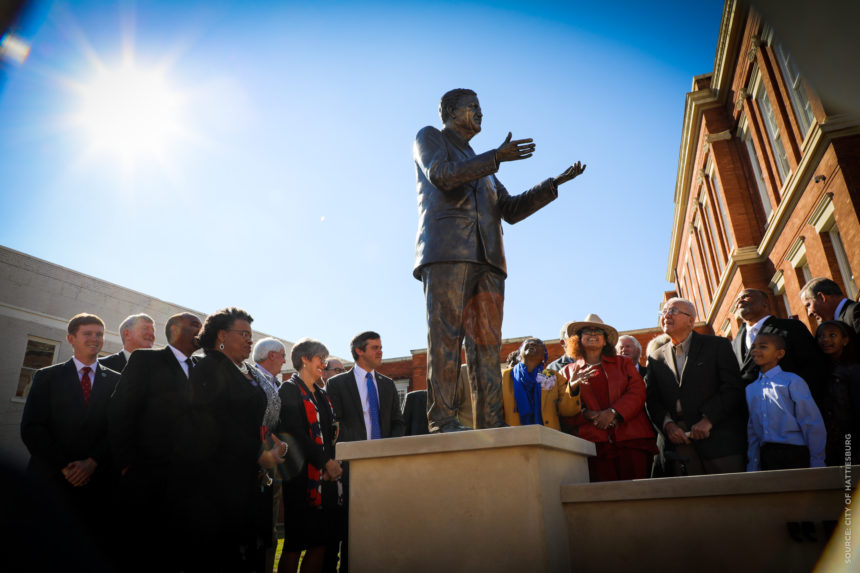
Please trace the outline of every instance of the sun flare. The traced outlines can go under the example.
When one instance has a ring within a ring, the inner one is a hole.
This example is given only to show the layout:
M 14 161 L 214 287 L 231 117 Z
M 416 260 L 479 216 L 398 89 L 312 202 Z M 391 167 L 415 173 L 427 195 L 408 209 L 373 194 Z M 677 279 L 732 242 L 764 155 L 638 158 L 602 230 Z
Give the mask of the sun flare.
M 182 95 L 170 87 L 162 71 L 137 69 L 133 64 L 127 63 L 115 70 L 101 69 L 91 82 L 81 87 L 81 106 L 75 122 L 87 131 L 93 151 L 105 151 L 119 155 L 126 162 L 134 163 L 149 158 L 163 158 L 168 155 L 172 144 L 182 136 L 183 128 L 181 123 Z

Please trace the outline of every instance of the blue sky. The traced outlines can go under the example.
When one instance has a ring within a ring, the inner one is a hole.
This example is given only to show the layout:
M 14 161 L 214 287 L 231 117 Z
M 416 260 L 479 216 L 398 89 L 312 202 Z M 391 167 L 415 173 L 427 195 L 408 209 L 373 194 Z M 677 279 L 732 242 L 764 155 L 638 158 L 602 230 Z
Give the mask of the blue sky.
M 503 336 L 556 338 L 563 322 L 595 312 L 620 330 L 654 327 L 665 280 L 684 99 L 694 76 L 712 71 L 723 2 L 463 2 L 35 2 L 19 32 L 32 44 L 25 63 L 8 67 L 0 91 L 0 244 L 204 313 L 229 305 L 243 306 L 255 317 L 255 328 L 293 341 L 305 335 L 322 340 L 334 354 L 348 356 L 348 343 L 353 334 L 370 328 L 381 333 L 387 359 L 427 346 L 422 287 L 411 275 L 417 218 L 412 141 L 420 127 L 440 124 L 436 106 L 442 93 L 457 86 L 477 90 L 484 112 L 483 131 L 471 141 L 477 153 L 499 145 L 507 133 L 536 139 L 537 153 L 529 160 L 504 164 L 497 175 L 511 193 L 521 192 L 580 159 L 589 166 L 582 177 L 563 186 L 557 200 L 525 221 L 505 228 L 508 269 Z M 99 72 L 117 70 L 132 51 L 135 70 L 157 73 L 171 95 L 172 129 L 154 148 L 123 159 L 110 141 L 94 148 L 93 130 L 78 118 Z

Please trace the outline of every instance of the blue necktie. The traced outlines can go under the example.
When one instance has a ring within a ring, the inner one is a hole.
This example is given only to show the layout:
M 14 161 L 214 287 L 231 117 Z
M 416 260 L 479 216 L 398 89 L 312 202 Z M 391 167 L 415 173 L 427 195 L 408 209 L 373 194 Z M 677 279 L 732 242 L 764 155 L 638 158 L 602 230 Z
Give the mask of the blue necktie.
M 371 432 L 370 439 L 381 439 L 381 431 L 379 419 L 379 401 L 372 373 L 368 372 L 366 375 L 367 388 L 368 404 L 370 414 L 371 428 Z

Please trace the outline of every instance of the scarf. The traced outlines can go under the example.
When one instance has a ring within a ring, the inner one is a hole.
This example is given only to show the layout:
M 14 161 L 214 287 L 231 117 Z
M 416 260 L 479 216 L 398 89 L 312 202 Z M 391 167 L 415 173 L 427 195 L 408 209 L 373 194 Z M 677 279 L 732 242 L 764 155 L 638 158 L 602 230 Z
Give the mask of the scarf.
M 266 434 L 278 425 L 280 416 L 281 402 L 279 394 L 277 389 L 271 381 L 268 375 L 260 370 L 258 366 L 253 366 L 248 369 L 253 379 L 260 388 L 265 392 L 267 399 L 267 406 L 261 424 L 266 430 Z
M 312 395 L 297 374 L 293 374 L 291 381 L 297 385 L 301 392 L 306 419 L 308 423 L 308 430 L 311 440 L 323 450 L 324 447 L 318 407 L 314 401 Z M 321 510 L 322 496 L 321 468 L 317 467 L 308 459 L 307 482 L 307 493 L 309 506 Z M 330 401 L 324 392 L 320 392 L 327 402 L 330 409 L 332 408 Z
M 517 363 L 512 370 L 514 397 L 522 426 L 532 424 L 543 425 L 543 418 L 540 411 L 541 403 L 541 393 L 544 383 L 542 374 L 543 360 L 532 372 L 528 372 L 527 368 L 524 362 Z M 540 375 L 541 380 L 537 379 Z

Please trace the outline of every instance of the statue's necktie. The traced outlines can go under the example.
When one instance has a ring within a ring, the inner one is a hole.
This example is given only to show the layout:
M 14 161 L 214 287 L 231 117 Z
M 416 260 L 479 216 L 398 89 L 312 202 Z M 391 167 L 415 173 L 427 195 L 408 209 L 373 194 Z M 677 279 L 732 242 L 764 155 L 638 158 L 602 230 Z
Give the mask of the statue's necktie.
M 368 372 L 366 376 L 368 404 L 371 424 L 371 432 L 370 439 L 381 439 L 381 431 L 379 419 L 379 401 L 372 373 Z

